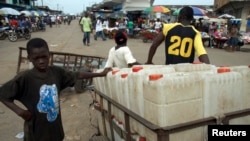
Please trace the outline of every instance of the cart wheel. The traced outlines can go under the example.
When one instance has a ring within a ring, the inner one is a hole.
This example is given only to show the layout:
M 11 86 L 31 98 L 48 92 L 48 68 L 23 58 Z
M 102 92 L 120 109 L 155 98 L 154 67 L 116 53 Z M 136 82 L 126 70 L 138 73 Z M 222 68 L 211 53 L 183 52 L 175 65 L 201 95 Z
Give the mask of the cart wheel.
M 143 42 L 146 43 L 147 43 L 148 40 L 145 38 L 143 38 Z
M 92 85 L 92 79 L 81 79 L 76 81 L 74 86 L 76 93 L 81 93 L 85 91 L 88 86 Z M 91 72 L 90 70 L 86 68 L 82 68 L 81 70 L 80 68 L 80 71 L 84 71 Z

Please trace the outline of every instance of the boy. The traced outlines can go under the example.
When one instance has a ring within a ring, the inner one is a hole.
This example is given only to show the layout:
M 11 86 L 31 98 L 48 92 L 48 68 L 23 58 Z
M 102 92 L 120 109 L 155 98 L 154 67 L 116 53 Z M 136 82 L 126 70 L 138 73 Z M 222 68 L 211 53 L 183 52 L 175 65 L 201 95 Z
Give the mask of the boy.
M 3 85 L 0 89 L 0 101 L 4 104 L 19 116 L 24 119 L 24 141 L 63 141 L 64 137 L 64 133 L 62 123 L 60 109 L 59 100 L 60 91 L 68 87 L 74 86 L 74 82 L 78 79 L 97 77 L 105 76 L 110 70 L 107 69 L 100 73 L 80 72 L 71 72 L 67 71 L 62 68 L 54 66 L 49 66 L 49 49 L 46 41 L 40 38 L 35 38 L 30 40 L 27 44 L 27 50 L 28 58 L 32 63 L 34 67 L 33 69 L 25 71 L 19 74 L 14 78 Z M 23 109 L 14 103 L 14 100 L 18 100 L 24 105 L 26 109 Z
M 185 6 L 187 7 L 182 8 L 179 15 L 178 20 L 179 23 L 168 24 L 164 24 L 163 28 L 162 30 L 154 40 L 154 41 L 151 46 L 148 54 L 148 58 L 146 64 L 153 64 L 152 60 L 156 50 L 163 41 L 165 41 L 165 63 L 166 65 L 170 64 L 185 63 L 193 63 L 195 55 L 195 51 L 198 56 L 200 62 L 206 63 L 209 64 L 210 62 L 206 51 L 203 45 L 201 34 L 192 26 L 190 24 L 193 19 L 193 10 L 191 7 Z
M 134 65 L 139 65 L 139 64 L 133 56 L 128 46 L 127 45 L 127 36 L 125 32 L 121 30 L 118 30 L 116 34 L 115 33 L 115 38 L 114 38 L 117 45 L 109 50 L 109 53 L 107 62 L 105 66 L 105 68 L 110 68 L 114 67 L 123 68 L 132 67 Z

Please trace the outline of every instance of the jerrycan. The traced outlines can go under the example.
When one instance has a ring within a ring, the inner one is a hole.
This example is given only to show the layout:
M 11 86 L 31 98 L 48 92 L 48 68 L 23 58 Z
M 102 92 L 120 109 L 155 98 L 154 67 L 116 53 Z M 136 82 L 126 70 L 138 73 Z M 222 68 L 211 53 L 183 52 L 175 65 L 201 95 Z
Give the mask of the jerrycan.
M 230 67 L 218 67 L 217 69 L 217 73 L 213 75 L 211 75 L 205 78 L 204 83 L 204 90 L 203 94 L 204 100 L 204 117 L 215 116 L 223 115 L 225 113 L 231 112 L 239 110 L 242 110 L 244 106 L 243 102 L 245 98 L 243 92 L 243 81 L 242 75 L 238 72 L 233 72 Z
M 202 85 L 202 77 L 191 73 L 181 72 L 175 72 L 177 73 L 161 74 L 151 74 L 146 77 L 143 81 L 144 99 L 144 116 L 146 120 L 150 121 L 154 124 L 163 127 L 170 126 L 195 120 L 203 118 L 203 114 Z M 183 132 L 177 133 L 170 135 L 170 140 L 202 140 L 204 136 L 203 128 L 194 128 L 196 129 L 188 130 Z M 157 141 L 157 135 L 153 132 L 146 128 L 145 130 L 146 139 L 152 141 Z

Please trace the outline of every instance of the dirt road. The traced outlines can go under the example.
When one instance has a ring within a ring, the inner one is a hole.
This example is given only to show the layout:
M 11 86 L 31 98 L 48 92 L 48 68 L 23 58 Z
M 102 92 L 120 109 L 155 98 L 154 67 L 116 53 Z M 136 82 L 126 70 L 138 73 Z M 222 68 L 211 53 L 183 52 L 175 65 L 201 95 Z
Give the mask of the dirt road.
M 88 141 L 93 134 L 97 132 L 96 128 L 91 125 L 90 119 L 95 126 L 96 124 L 96 114 L 92 108 L 89 108 L 89 104 L 92 102 L 92 98 L 89 92 L 78 94 L 70 90 L 66 90 L 63 94 L 61 100 L 62 117 L 66 136 L 64 141 Z M 82 39 L 82 33 L 76 19 L 69 25 L 62 25 L 59 27 L 47 28 L 45 32 L 36 32 L 32 33 L 32 38 L 37 37 L 44 38 L 48 43 L 51 51 L 57 51 L 68 52 L 87 55 L 92 55 L 106 57 L 110 47 L 114 46 L 114 39 L 109 39 L 103 42 L 99 37 L 99 41 L 94 41 L 91 35 L 91 43 L 89 47 L 83 46 Z M 27 42 L 25 39 L 21 39 L 16 42 L 10 42 L 7 40 L 0 40 L 0 85 L 12 78 L 16 74 L 18 51 L 19 46 L 25 47 Z M 242 51 L 232 53 L 223 51 L 225 50 L 207 48 L 211 63 L 218 66 L 225 65 L 233 66 L 234 65 L 250 65 L 250 46 L 246 46 L 242 48 Z M 21 141 L 14 136 L 22 131 L 23 121 L 15 114 L 0 103 L 0 138 L 4 141 Z M 139 39 L 129 39 L 128 45 L 139 62 L 143 63 L 146 61 L 148 50 L 151 44 L 149 43 L 144 43 Z M 164 45 L 162 44 L 157 51 L 154 60 L 154 64 L 164 64 Z

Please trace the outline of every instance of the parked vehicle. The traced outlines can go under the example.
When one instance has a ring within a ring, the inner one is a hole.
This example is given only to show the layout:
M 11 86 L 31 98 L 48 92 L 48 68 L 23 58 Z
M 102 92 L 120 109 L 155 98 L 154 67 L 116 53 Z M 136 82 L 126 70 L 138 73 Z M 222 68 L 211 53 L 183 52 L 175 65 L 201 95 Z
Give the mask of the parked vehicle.
M 8 26 L 5 27 L 1 27 L 0 30 L 0 40 L 3 40 L 7 38 L 8 36 L 8 30 L 12 29 Z
M 27 40 L 31 38 L 31 33 L 29 29 L 28 28 L 24 28 L 24 33 L 22 33 L 22 29 L 19 27 L 11 27 L 11 30 L 9 30 L 8 35 L 8 37 L 9 41 L 14 42 L 18 40 L 19 38 L 23 38 L 27 39 Z
M 37 23 L 37 29 L 42 31 L 46 31 L 46 24 L 43 22 L 39 23 Z

